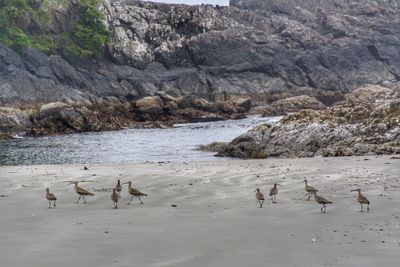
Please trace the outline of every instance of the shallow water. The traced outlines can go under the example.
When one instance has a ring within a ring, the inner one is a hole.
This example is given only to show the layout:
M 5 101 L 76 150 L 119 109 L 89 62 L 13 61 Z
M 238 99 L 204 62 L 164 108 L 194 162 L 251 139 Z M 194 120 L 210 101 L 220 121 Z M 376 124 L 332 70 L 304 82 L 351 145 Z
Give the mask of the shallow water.
M 165 129 L 128 129 L 116 131 L 84 133 L 10 140 L 0 142 L 0 165 L 58 164 L 78 163 L 76 164 L 95 163 L 145 162 L 205 160 L 219 160 L 213 153 L 195 150 L 200 145 L 218 141 L 229 141 L 257 125 L 261 123 L 278 121 L 279 117 L 264 118 L 256 116 L 241 120 L 234 120 L 177 125 L 173 128 Z

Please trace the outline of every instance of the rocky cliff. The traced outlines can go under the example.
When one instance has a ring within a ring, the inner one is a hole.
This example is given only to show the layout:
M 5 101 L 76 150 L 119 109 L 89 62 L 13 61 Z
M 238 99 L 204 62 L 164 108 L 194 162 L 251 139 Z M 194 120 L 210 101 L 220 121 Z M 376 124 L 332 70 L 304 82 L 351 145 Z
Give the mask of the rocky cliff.
M 390 154 L 400 154 L 400 84 L 391 87 L 367 86 L 359 88 L 347 95 L 345 100 L 330 108 L 321 111 L 305 110 L 285 116 L 281 121 L 274 125 L 266 124 L 255 127 L 248 132 L 236 138 L 226 146 L 220 146 L 218 155 L 246 158 L 263 158 L 271 156 L 290 157 L 335 156 Z
M 130 0 L 104 0 L 99 8 L 105 11 L 107 19 L 106 23 L 112 33 L 105 59 L 88 62 L 73 62 L 56 54 L 47 55 L 32 49 L 25 49 L 19 56 L 0 44 L 0 102 L 4 104 L 18 101 L 37 102 L 59 101 L 84 95 L 103 96 L 115 96 L 119 98 L 149 96 L 161 90 L 176 96 L 189 94 L 198 95 L 211 99 L 230 94 L 245 94 L 260 102 L 269 102 L 286 97 L 303 94 L 314 96 L 326 104 L 341 98 L 343 93 L 365 84 L 377 84 L 400 79 L 400 73 L 400 17 L 398 1 L 368 1 L 270 0 L 232 0 L 230 7 L 170 5 Z M 72 14 L 58 15 L 57 23 L 61 26 L 51 28 L 55 32 L 63 30 L 62 24 Z
M 250 96 L 254 105 L 271 103 L 277 100 L 300 95 L 313 96 L 327 106 L 342 99 L 345 93 L 365 84 L 385 84 L 400 81 L 400 7 L 398 1 L 378 0 L 351 1 L 339 0 L 328 1 L 316 0 L 232 0 L 230 7 L 171 5 L 131 0 L 104 0 L 97 6 L 105 15 L 105 23 L 112 34 L 103 58 L 72 59 L 54 50 L 45 54 L 29 47 L 21 49 L 18 54 L 0 43 L 0 104 L 8 105 L 57 102 L 72 102 L 96 104 L 105 97 L 114 97 L 120 101 L 125 102 L 159 94 L 166 94 L 175 98 L 189 95 L 203 98 L 210 101 L 227 99 L 233 95 Z M 51 12 L 55 23 L 45 29 L 33 20 L 23 20 L 28 32 L 46 31 L 54 35 L 62 35 L 69 21 L 76 16 L 74 8 L 67 10 L 56 8 Z M 72 0 L 72 7 L 79 0 Z

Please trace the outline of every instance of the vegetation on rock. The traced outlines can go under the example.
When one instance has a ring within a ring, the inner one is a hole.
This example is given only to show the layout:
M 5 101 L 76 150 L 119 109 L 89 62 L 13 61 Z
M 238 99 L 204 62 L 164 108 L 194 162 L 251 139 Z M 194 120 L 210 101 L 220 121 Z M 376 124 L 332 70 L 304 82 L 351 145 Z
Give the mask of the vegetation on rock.
M 77 57 L 81 58 L 94 57 L 101 58 L 104 54 L 104 47 L 110 36 L 108 29 L 104 23 L 105 16 L 102 12 L 98 10 L 99 0 L 79 0 L 75 1 L 55 0 L 0 0 L 0 42 L 11 48 L 16 52 L 21 53 L 23 47 L 30 46 L 48 54 L 57 51 L 67 57 Z M 55 18 L 53 12 L 57 8 L 62 8 L 71 11 L 64 14 L 73 14 L 67 20 L 66 30 L 56 31 L 52 28 Z

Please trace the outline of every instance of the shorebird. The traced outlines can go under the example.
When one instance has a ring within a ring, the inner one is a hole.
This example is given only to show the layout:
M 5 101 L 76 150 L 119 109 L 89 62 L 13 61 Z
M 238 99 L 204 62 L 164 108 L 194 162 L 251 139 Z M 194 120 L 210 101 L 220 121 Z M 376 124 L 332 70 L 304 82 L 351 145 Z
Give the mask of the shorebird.
M 89 192 L 86 190 L 80 187 L 78 187 L 78 182 L 71 182 L 70 184 L 69 182 L 69 186 L 71 184 L 75 184 L 74 188 L 76 192 L 79 196 L 78 200 L 74 203 L 79 203 L 80 198 L 82 197 L 84 201 L 84 203 L 87 203 L 84 197 L 85 196 L 89 196 L 87 195 L 94 196 L 94 194 Z
M 323 205 L 323 207 L 321 207 L 321 212 L 325 213 L 326 209 L 326 204 L 332 204 L 332 202 L 320 196 L 317 196 L 317 194 L 318 193 L 314 192 L 315 200 L 317 203 Z
M 54 209 L 56 206 L 56 201 L 57 199 L 54 194 L 53 194 L 49 192 L 49 188 L 45 188 L 47 189 L 44 191 L 48 192 L 46 194 L 46 198 L 49 202 L 49 207 L 47 208 L 51 208 L 51 201 L 54 201 L 53 206 Z
M 120 183 L 120 179 L 119 181 L 118 179 L 117 184 L 115 187 L 115 191 L 118 193 L 118 197 L 121 198 L 120 193 L 121 195 L 122 187 Z
M 259 188 L 258 188 L 255 190 L 256 194 L 255 196 L 258 201 L 260 205 L 260 207 L 261 209 L 264 202 L 265 199 L 263 193 L 261 193 Z
M 118 207 L 118 201 L 120 197 L 119 197 L 118 193 L 117 193 L 115 188 L 114 188 L 112 193 L 111 196 L 111 200 L 112 200 L 114 205 L 114 209 L 117 209 Z
M 280 184 L 274 183 L 274 187 L 272 189 L 271 187 L 270 194 L 272 203 L 276 203 L 276 196 L 278 193 L 277 185 L 281 186 Z
M 369 211 L 369 207 L 370 203 L 368 199 L 363 195 L 361 194 L 361 190 L 359 189 L 353 189 L 355 190 L 351 190 L 351 192 L 355 192 L 356 190 L 358 192 L 358 196 L 357 200 L 360 204 L 361 206 L 361 210 L 359 211 L 363 212 L 363 204 L 367 204 L 367 211 Z
M 315 193 L 319 191 L 318 190 L 311 186 L 308 186 L 307 179 L 304 179 L 305 186 L 305 190 L 307 193 L 308 197 L 307 201 L 308 199 L 309 201 L 312 194 L 317 194 Z
M 140 204 L 143 204 L 143 202 L 140 197 L 143 196 L 147 196 L 147 194 L 145 194 L 136 189 L 131 187 L 132 182 L 130 181 L 128 182 L 122 183 L 124 184 L 128 184 L 128 190 L 130 195 L 132 196 L 128 204 L 131 204 L 132 201 L 135 196 L 140 200 Z

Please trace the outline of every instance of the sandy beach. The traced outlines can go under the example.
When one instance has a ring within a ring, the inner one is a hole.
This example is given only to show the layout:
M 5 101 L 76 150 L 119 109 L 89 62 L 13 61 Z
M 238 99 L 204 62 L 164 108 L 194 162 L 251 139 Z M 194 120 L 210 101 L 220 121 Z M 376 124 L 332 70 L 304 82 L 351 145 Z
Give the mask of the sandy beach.
M 271 266 L 373 266 L 398 267 L 400 259 L 400 160 L 389 156 L 371 156 L 367 157 L 244 160 L 231 160 L 200 162 L 88 165 L 89 170 L 83 170 L 84 165 L 68 165 L 0 167 L 0 266 L 155 266 Z M 117 180 L 133 182 L 133 186 L 148 194 L 141 206 L 136 198 L 131 205 L 125 205 L 129 200 L 126 184 L 123 188 L 119 209 L 114 210 L 109 196 Z M 306 201 L 303 180 L 306 176 L 310 184 L 319 190 L 320 195 L 332 201 L 324 215 L 320 211 L 320 206 L 314 200 Z M 266 201 L 263 208 L 259 208 L 254 196 L 257 186 L 266 196 L 275 181 L 281 184 L 276 204 Z M 94 193 L 95 197 L 87 197 L 88 204 L 74 204 L 78 197 L 74 191 L 73 185 L 67 185 L 70 180 L 85 181 L 78 184 Z M 359 187 L 372 204 L 370 212 L 360 212 L 360 207 L 356 199 L 357 193 L 349 191 Z M 44 196 L 46 186 L 58 197 L 57 208 L 48 210 L 48 203 Z

